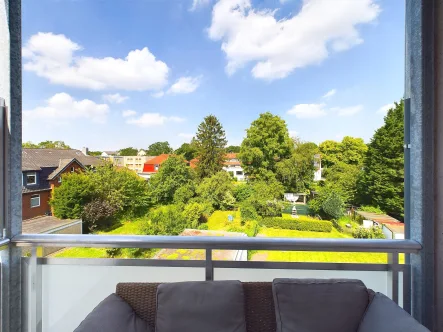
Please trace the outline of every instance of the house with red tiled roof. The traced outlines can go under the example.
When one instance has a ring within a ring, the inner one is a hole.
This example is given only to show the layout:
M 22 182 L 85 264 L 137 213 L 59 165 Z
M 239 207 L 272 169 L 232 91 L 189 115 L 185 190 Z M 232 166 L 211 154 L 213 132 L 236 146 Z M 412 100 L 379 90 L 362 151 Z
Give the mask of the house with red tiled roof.
M 143 171 L 140 173 L 137 174 L 147 180 L 149 180 L 152 175 L 158 172 L 160 168 L 162 163 L 164 163 L 170 156 L 174 156 L 171 154 L 161 154 L 161 155 L 154 157 L 151 159 L 145 162 L 143 166 Z M 192 167 L 192 166 L 191 162 L 185 161 L 188 165 Z
M 239 181 L 243 181 L 246 180 L 246 177 L 242 166 L 237 153 L 227 153 L 225 158 L 225 162 L 223 168 L 226 171 L 230 173 L 235 178 Z

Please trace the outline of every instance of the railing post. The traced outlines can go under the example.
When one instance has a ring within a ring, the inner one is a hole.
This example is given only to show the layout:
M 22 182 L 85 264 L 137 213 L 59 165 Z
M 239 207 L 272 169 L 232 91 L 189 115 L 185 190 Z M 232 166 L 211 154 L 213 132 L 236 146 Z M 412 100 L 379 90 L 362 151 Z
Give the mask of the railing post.
M 391 292 L 391 297 L 394 302 L 398 304 L 399 292 L 399 253 L 397 252 L 390 252 L 392 253 L 388 253 L 388 262 L 390 270 L 388 274 L 388 288 Z
M 31 285 L 29 297 L 29 307 L 30 313 L 29 332 L 42 332 L 42 285 L 41 266 L 39 266 L 38 261 L 39 253 L 41 253 L 41 249 L 37 247 L 32 247 L 31 252 L 31 256 L 29 268 L 29 274 L 31 281 Z
M 214 279 L 214 271 L 212 257 L 212 249 L 206 249 L 206 256 L 205 275 L 205 280 L 208 281 L 213 281 Z

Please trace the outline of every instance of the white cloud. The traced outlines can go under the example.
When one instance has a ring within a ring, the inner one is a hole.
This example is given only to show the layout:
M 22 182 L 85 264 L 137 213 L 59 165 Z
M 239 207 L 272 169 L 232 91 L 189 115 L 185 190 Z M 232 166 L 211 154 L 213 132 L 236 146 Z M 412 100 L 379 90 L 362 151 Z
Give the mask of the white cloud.
M 156 92 L 152 94 L 150 95 L 155 98 L 159 98 L 163 97 L 165 93 L 163 91 L 160 91 Z
M 378 113 L 385 115 L 387 114 L 387 113 L 390 109 L 395 107 L 395 104 L 394 103 L 391 103 L 387 104 L 379 108 L 377 112 Z
M 327 104 L 299 104 L 292 107 L 288 112 L 287 110 L 287 114 L 294 115 L 298 118 L 317 118 L 325 116 L 327 113 L 325 108 Z
M 99 58 L 76 55 L 83 48 L 62 34 L 40 33 L 30 37 L 23 48 L 24 70 L 35 72 L 38 76 L 46 78 L 52 83 L 73 87 L 86 88 L 95 90 L 116 89 L 141 91 L 148 90 L 157 90 L 163 88 L 167 83 L 169 69 L 166 63 L 156 59 L 147 47 L 130 51 L 124 59 L 111 57 Z
M 132 117 L 136 115 L 137 113 L 136 111 L 132 110 L 126 110 L 122 112 L 122 116 L 125 117 Z
M 122 103 L 128 99 L 130 98 L 127 96 L 123 96 L 118 93 L 115 94 L 111 94 L 103 95 L 103 99 L 108 102 L 111 103 L 115 103 L 119 104 Z
M 192 139 L 195 135 L 196 134 L 186 133 L 179 133 L 178 136 L 184 138 L 188 139 Z
M 206 6 L 212 1 L 210 0 L 193 0 L 191 8 L 188 10 L 193 11 L 200 7 Z
M 331 98 L 333 96 L 337 93 L 337 90 L 336 89 L 332 89 L 322 96 L 322 98 L 327 99 Z
M 342 108 L 338 108 L 336 109 L 338 113 L 339 116 L 351 116 L 356 114 L 363 110 L 363 105 L 355 105 L 357 106 L 353 106 Z
M 168 90 L 167 93 L 170 94 L 186 94 L 194 92 L 199 86 L 201 82 L 201 78 L 200 76 L 196 77 L 192 77 L 188 76 L 189 77 L 182 77 L 177 80 Z
M 46 121 L 62 121 L 78 119 L 91 119 L 93 122 L 104 123 L 109 112 L 109 106 L 105 104 L 99 104 L 87 99 L 77 101 L 67 93 L 57 93 L 46 101 L 46 106 L 37 107 L 31 110 L 24 110 L 24 115 L 25 121 L 43 120 Z
M 167 122 L 183 122 L 184 120 L 185 119 L 179 117 L 173 116 L 167 117 L 169 116 L 164 116 L 158 113 L 144 113 L 138 118 L 131 118 L 126 121 L 126 123 L 131 124 L 138 125 L 136 126 L 144 127 L 157 126 L 165 124 Z
M 264 9 L 259 10 L 252 7 L 251 0 L 220 0 L 213 8 L 211 25 L 208 30 L 208 34 L 211 39 L 217 41 L 222 41 L 221 49 L 226 54 L 227 60 L 226 72 L 232 74 L 249 63 L 253 63 L 252 75 L 256 78 L 272 80 L 286 77 L 296 69 L 320 63 L 328 57 L 331 52 L 337 52 L 346 50 L 363 42 L 357 27 L 361 24 L 373 22 L 381 11 L 380 6 L 373 0 L 304 0 L 301 10 L 290 18 L 276 19 L 276 10 Z

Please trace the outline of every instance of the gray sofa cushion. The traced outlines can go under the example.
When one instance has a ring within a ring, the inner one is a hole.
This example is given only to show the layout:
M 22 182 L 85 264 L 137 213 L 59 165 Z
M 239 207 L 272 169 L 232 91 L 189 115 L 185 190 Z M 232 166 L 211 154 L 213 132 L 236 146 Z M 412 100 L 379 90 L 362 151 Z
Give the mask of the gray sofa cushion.
M 356 332 L 369 302 L 368 290 L 362 282 L 358 280 L 328 279 L 275 279 L 273 282 L 273 291 L 276 314 L 277 328 L 277 332 Z
M 123 332 L 121 331 L 130 332 L 150 332 L 152 331 L 146 322 L 136 315 L 134 311 L 125 301 L 115 294 L 112 294 L 99 304 L 94 309 L 85 319 L 74 332 Z
M 386 296 L 380 293 L 376 293 L 368 308 L 359 328 L 358 332 L 371 332 L 375 331 L 380 332 L 429 332 L 429 330 L 420 324 L 406 312 Z
M 238 281 L 214 281 L 212 282 L 186 282 L 166 284 L 159 285 L 157 292 L 157 303 L 156 332 L 246 332 L 246 328 L 244 308 L 244 297 L 242 284 Z

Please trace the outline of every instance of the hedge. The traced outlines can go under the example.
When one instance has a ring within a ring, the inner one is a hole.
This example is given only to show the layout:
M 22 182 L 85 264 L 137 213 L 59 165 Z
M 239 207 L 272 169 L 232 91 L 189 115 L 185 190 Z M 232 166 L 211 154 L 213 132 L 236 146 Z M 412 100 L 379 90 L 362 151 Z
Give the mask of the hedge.
M 330 221 L 322 220 L 299 220 L 295 218 L 291 219 L 287 219 L 279 217 L 272 218 L 265 218 L 261 220 L 260 225 L 272 228 L 286 229 L 303 231 L 324 232 L 331 232 L 333 227 L 332 223 Z

